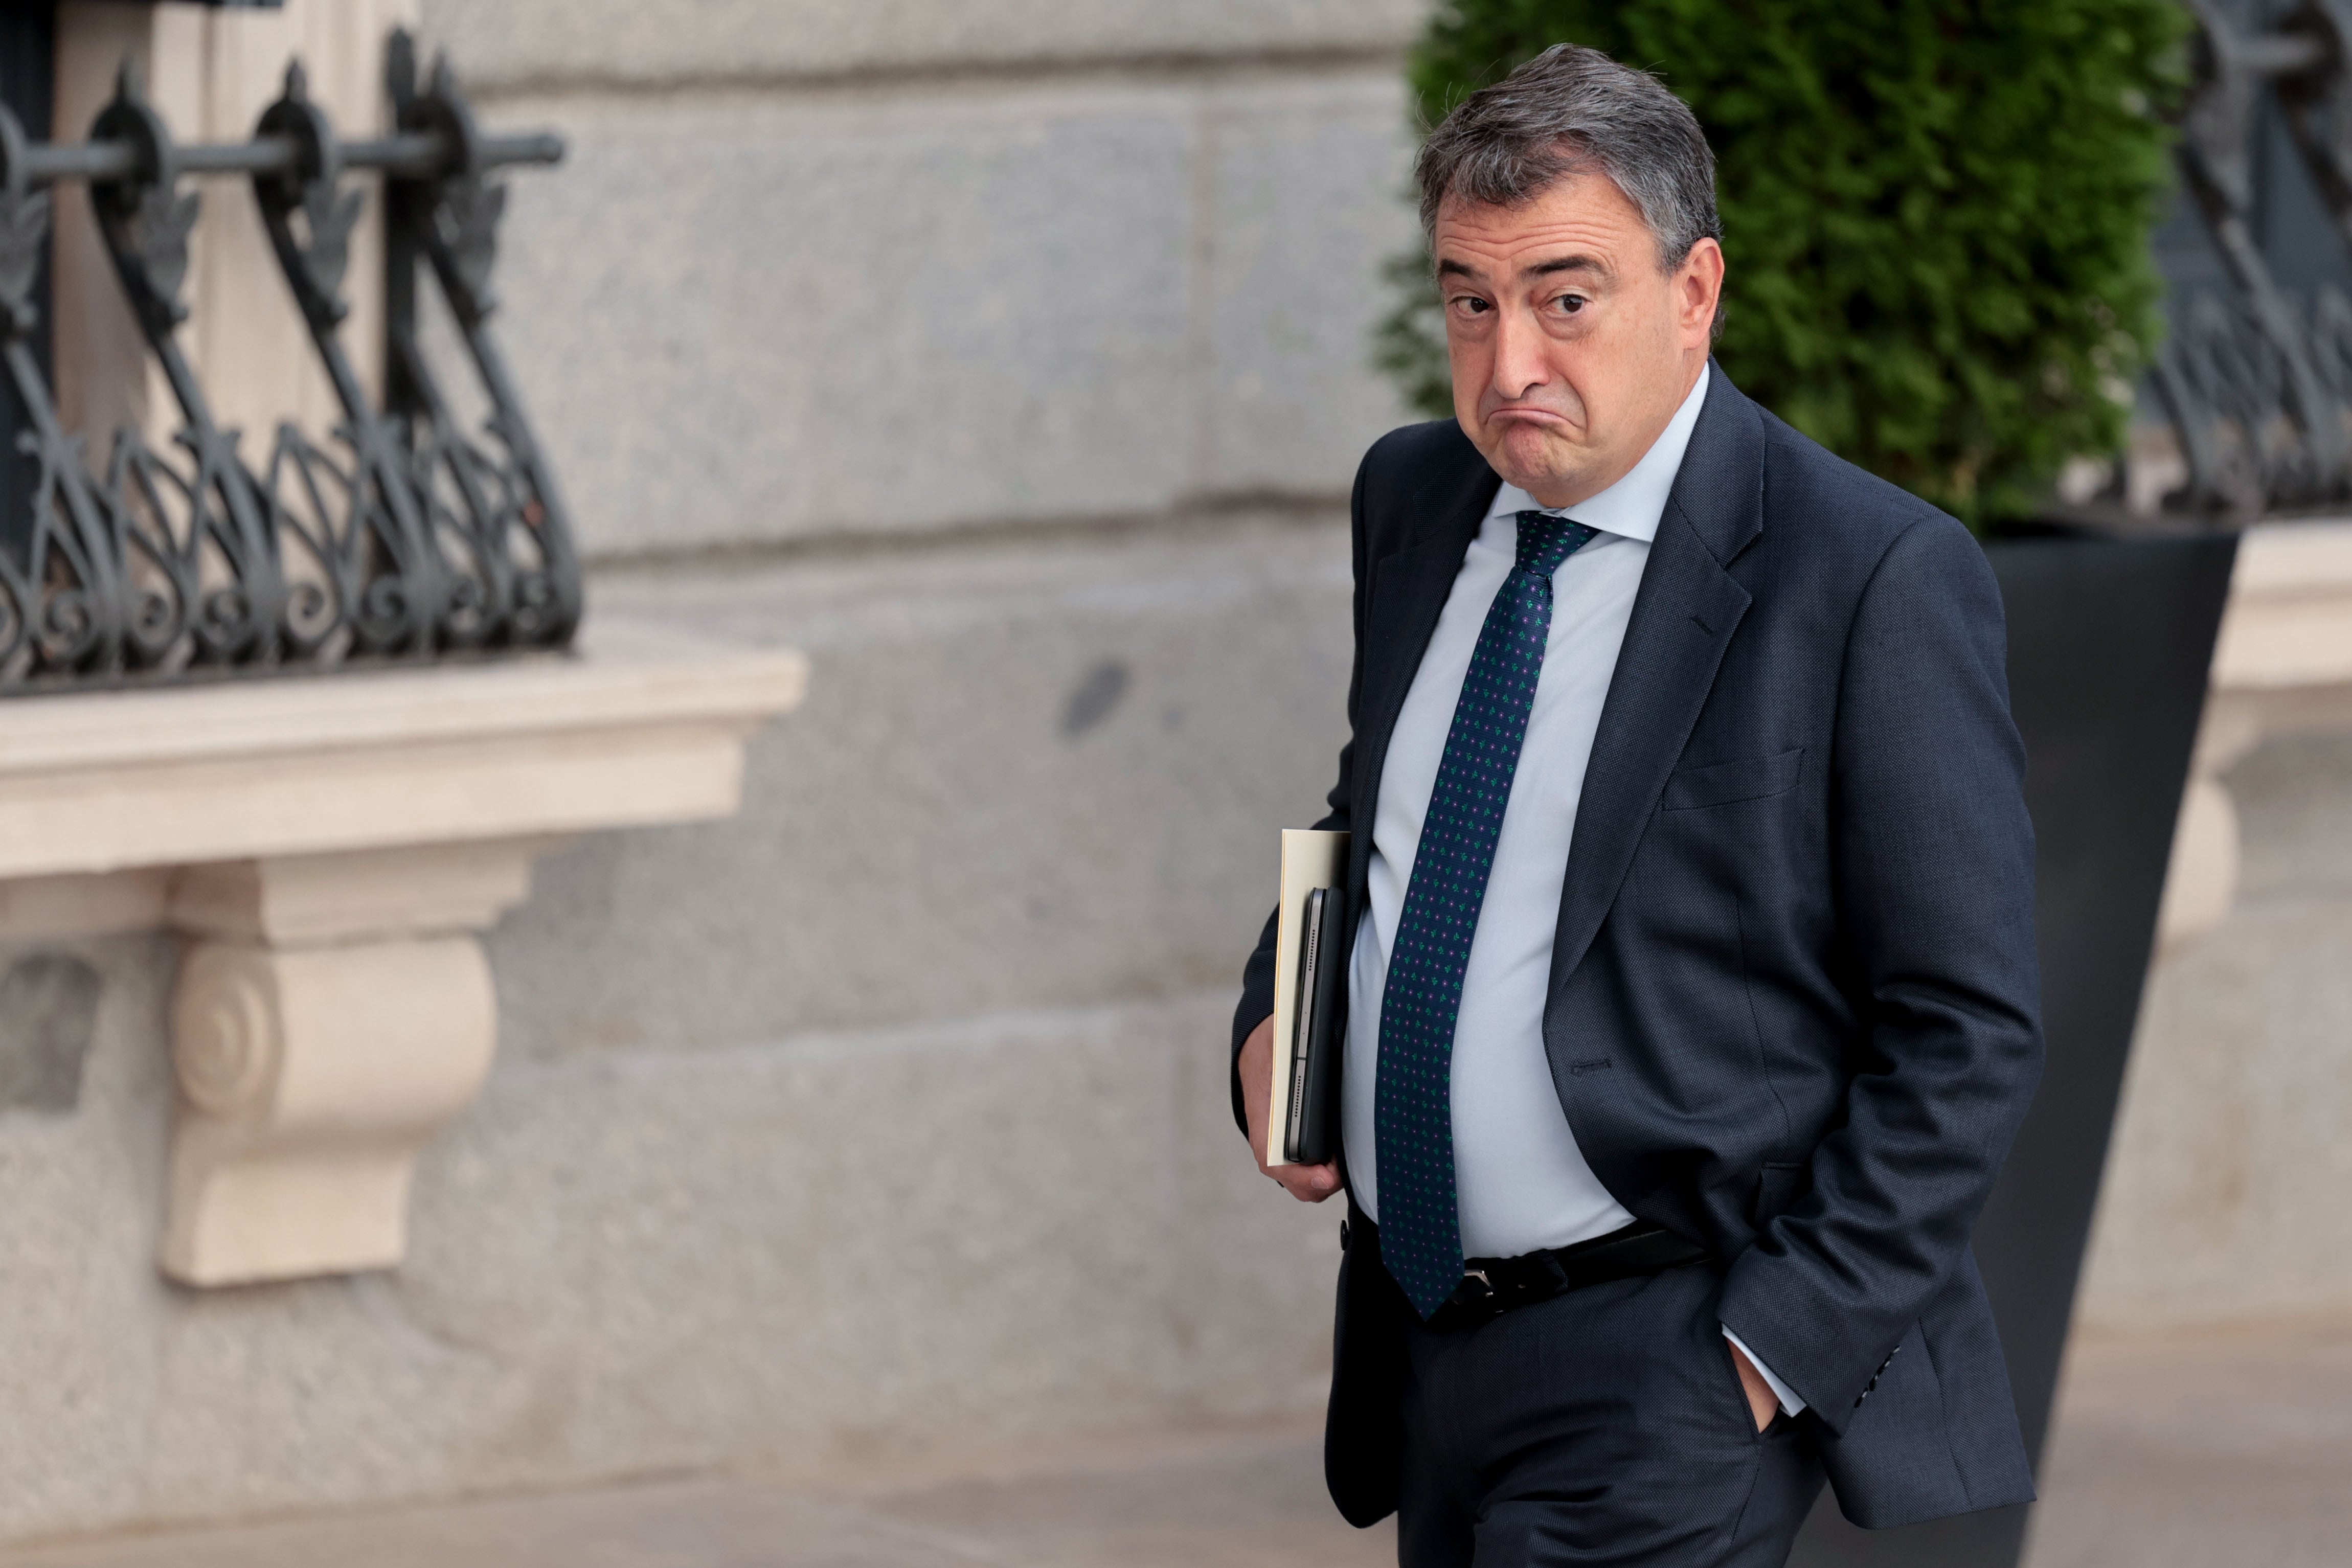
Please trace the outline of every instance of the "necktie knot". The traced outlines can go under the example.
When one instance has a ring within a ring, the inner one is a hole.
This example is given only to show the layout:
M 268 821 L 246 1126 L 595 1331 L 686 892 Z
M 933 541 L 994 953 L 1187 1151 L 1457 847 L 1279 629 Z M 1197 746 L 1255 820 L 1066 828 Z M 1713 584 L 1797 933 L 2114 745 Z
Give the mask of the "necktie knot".
M 1517 557 L 1514 568 L 1549 580 L 1568 557 L 1594 537 L 1598 531 L 1589 526 L 1543 510 L 1524 510 L 1517 513 Z

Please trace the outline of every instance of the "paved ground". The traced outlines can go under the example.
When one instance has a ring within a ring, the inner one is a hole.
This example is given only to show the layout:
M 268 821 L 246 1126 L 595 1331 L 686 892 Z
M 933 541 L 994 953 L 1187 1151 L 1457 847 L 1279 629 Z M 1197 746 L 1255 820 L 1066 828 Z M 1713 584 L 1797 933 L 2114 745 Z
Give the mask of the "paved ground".
M 1090 1454 L 1049 1453 L 1008 1457 L 986 1469 L 951 1478 L 911 1476 L 790 1488 L 738 1479 L 688 1479 L 553 1496 L 323 1516 L 235 1528 L 75 1542 L 0 1554 L 0 1568 L 1377 1568 L 1393 1563 L 1392 1536 L 1384 1529 L 1360 1535 L 1338 1520 L 1321 1492 L 1318 1438 L 1289 1427 L 1099 1444 Z
M 1002 1455 L 953 1474 L 908 1472 L 792 1486 L 740 1478 L 683 1479 L 563 1495 L 320 1516 L 205 1531 L 94 1540 L 0 1552 L 0 1568 L 1372 1568 L 1393 1562 L 1390 1531 L 1355 1532 L 1335 1520 L 1320 1495 L 1318 1442 L 1311 1431 L 1286 1428 L 1135 1439 L 1069 1451 Z M 2352 1562 L 2352 1322 L 2299 1327 L 2089 1340 L 2078 1345 L 2063 1396 L 2028 1568 L 2338 1568 Z
M 2352 1320 L 2292 1328 L 2078 1341 L 2062 1396 L 2029 1557 L 2029 1568 L 2342 1568 L 2352 1563 Z

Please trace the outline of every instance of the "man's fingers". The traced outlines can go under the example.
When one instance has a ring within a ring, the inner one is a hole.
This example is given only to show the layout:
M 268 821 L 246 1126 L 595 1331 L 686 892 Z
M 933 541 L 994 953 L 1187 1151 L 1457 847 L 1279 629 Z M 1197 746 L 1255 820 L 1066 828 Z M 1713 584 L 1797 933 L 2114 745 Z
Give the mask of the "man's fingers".
M 1254 1154 L 1264 1149 L 1271 1094 L 1272 1059 L 1271 1047 L 1273 1026 L 1271 1016 L 1251 1031 L 1241 1050 L 1235 1065 L 1243 1092 L 1247 1136 Z
M 1267 1173 L 1296 1197 L 1304 1202 L 1322 1202 L 1337 1193 L 1340 1185 L 1336 1166 L 1331 1163 L 1314 1166 L 1286 1166 L 1276 1167 Z
M 1263 1147 L 1270 1109 L 1272 1066 L 1271 1057 L 1272 1019 L 1261 1022 L 1246 1038 L 1235 1064 L 1244 1093 L 1245 1121 L 1254 1155 Z M 1266 1166 L 1260 1156 L 1260 1168 L 1300 1201 L 1321 1202 L 1337 1193 L 1340 1186 L 1336 1165 Z

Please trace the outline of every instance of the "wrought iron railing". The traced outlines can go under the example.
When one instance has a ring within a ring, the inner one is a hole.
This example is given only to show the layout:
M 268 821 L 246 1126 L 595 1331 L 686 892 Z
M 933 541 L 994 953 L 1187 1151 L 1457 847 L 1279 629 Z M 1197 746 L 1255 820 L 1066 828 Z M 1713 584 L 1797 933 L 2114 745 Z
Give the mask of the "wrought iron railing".
M 568 643 L 582 612 L 580 568 L 554 483 L 488 327 L 504 166 L 556 162 L 563 149 L 553 135 L 485 135 L 443 63 L 420 81 L 410 39 L 395 34 L 387 55 L 394 131 L 381 139 L 341 141 L 308 95 L 299 62 L 248 142 L 177 145 L 128 66 L 86 143 L 37 144 L 0 109 L 0 344 L 37 476 L 26 525 L 0 541 L 0 693 L 552 648 Z M 258 469 L 218 423 L 177 335 L 199 195 L 189 184 L 208 175 L 250 178 L 278 263 L 339 405 L 340 423 L 323 446 L 289 421 L 280 424 Z M 166 451 L 127 426 L 97 467 L 62 425 L 35 347 L 37 286 L 58 183 L 85 183 L 116 275 L 177 406 L 179 426 Z M 351 176 L 381 175 L 387 236 L 385 386 L 377 407 L 341 340 L 344 277 L 364 195 Z M 419 282 L 428 273 L 444 298 L 489 413 L 482 427 L 466 429 L 419 339 Z
M 2171 423 L 2187 481 L 2168 500 L 2178 507 L 2245 517 L 2273 510 L 2337 506 L 2352 500 L 2352 299 L 2336 282 L 2322 282 L 2305 298 L 2280 286 L 2256 239 L 2256 161 L 2266 96 L 2275 98 L 2295 152 L 2337 232 L 2352 245 L 2352 0 L 2297 0 L 2290 5 L 2225 6 L 2218 0 L 2187 0 L 2199 26 L 2193 41 L 2195 75 L 2177 150 L 2181 177 L 2221 264 L 2225 287 L 2189 288 L 2175 298 L 2168 337 L 2154 368 L 2153 383 Z

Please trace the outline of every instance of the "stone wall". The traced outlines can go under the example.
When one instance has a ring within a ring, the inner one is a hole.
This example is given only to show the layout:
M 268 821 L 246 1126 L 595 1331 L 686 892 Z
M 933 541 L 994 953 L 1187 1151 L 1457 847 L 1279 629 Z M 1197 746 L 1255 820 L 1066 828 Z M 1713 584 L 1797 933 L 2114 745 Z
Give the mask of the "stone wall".
M 174 954 L 160 936 L 26 944 L 0 951 L 0 1162 L 14 1217 L 0 1227 L 0 1296 L 16 1303 L 0 1351 L 0 1535 L 528 1486 L 705 1466 L 819 1467 L 1052 1434 L 1305 1414 L 1320 1405 L 1338 1215 L 1289 1204 L 1256 1176 L 1230 1124 L 1223 1059 L 1233 967 L 1268 897 L 1256 845 L 1314 805 L 1340 729 L 1348 646 L 1343 524 L 1278 517 L 1223 518 L 1093 540 L 986 542 L 740 570 L 609 570 L 597 580 L 599 613 L 661 616 L 808 649 L 819 671 L 807 707 L 755 745 L 746 815 L 730 824 L 592 838 L 542 862 L 535 898 L 491 937 L 505 1031 L 491 1084 L 419 1165 L 409 1260 L 396 1272 L 202 1292 L 168 1285 L 153 1269 L 171 1089 L 162 1014 Z
M 392 1273 L 197 1293 L 154 1272 L 171 1090 L 162 1015 L 175 954 L 160 936 L 26 943 L 1 950 L 0 1155 L 16 1218 L 0 1226 L 0 1292 L 18 1304 L 0 1352 L 0 1537 L 729 1465 L 799 1467 L 1076 1431 L 1307 1414 L 1321 1404 L 1338 1214 L 1289 1204 L 1256 1175 L 1228 1118 L 1223 1051 L 1236 967 L 1272 894 L 1274 829 L 1315 816 L 1341 733 L 1349 648 L 1344 500 L 1361 448 L 1403 415 L 1367 361 L 1381 261 L 1412 241 L 1398 58 L 1419 0 L 602 4 L 444 0 L 420 7 L 428 44 L 448 44 L 491 126 L 555 126 L 573 149 L 561 170 L 517 175 L 503 242 L 500 327 L 596 566 L 591 613 L 675 620 L 812 654 L 809 704 L 754 744 L 744 815 L 729 824 L 588 838 L 541 862 L 535 897 L 490 936 L 503 1038 L 489 1087 L 419 1166 L 409 1262 Z M 204 16 L 202 46 L 260 84 L 275 72 L 239 29 L 308 26 L 297 0 L 287 12 Z
M 494 119 L 562 129 L 573 152 L 558 175 L 516 181 L 505 283 L 510 339 L 593 551 L 605 554 L 1070 520 L 1149 520 L 1239 497 L 1340 498 L 1367 437 L 1396 421 L 1397 404 L 1367 358 L 1381 259 L 1410 243 L 1403 98 L 1395 59 L 1417 5 L 1408 0 L 1310 0 L 1172 5 L 1091 1 L 705 5 L 439 0 L 424 7 L 429 38 L 446 42 Z
M 1405 415 L 1368 363 L 1382 261 L 1412 242 L 1399 57 L 1420 0 L 570 5 L 440 2 L 422 11 L 493 120 L 562 129 L 573 154 L 556 176 L 515 183 L 504 329 L 594 556 L 594 613 L 680 620 L 811 653 L 810 703 L 756 746 L 745 816 L 726 827 L 591 839 L 542 864 L 537 894 L 489 943 L 502 993 L 502 1061 L 483 1107 L 420 1195 L 419 1238 L 436 1203 L 557 1217 L 524 1267 L 451 1269 L 453 1316 L 493 1323 L 538 1416 L 499 1463 L 533 1477 L 745 1458 L 790 1463 L 1061 1430 L 1304 1412 L 1319 1406 L 1337 1214 L 1289 1206 L 1256 1176 L 1229 1123 L 1222 1059 L 1235 967 L 1271 894 L 1273 829 L 1315 816 L 1342 728 L 1348 637 L 1344 499 L 1362 448 Z M 476 1226 L 457 1220 L 443 1245 L 479 1254 Z M 551 1322 L 534 1303 L 553 1280 L 567 1303 Z

